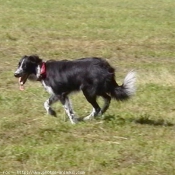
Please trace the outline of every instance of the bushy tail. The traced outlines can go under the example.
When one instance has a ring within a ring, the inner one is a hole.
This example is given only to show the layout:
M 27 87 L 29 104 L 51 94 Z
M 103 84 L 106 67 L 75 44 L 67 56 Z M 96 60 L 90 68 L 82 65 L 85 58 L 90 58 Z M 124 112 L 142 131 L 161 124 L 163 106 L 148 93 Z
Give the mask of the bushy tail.
M 120 86 L 116 86 L 113 93 L 111 94 L 113 98 L 114 97 L 117 100 L 125 100 L 129 99 L 132 95 L 134 95 L 136 90 L 135 85 L 136 76 L 134 75 L 137 74 L 133 71 L 130 71 L 132 72 L 129 72 L 126 76 L 122 85 Z

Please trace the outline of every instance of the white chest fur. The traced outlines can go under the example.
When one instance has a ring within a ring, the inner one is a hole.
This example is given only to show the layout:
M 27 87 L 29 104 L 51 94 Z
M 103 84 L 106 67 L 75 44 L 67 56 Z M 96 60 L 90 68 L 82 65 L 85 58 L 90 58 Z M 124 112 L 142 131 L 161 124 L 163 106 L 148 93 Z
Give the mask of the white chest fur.
M 46 85 L 44 81 L 42 81 L 42 84 L 47 92 L 51 95 L 53 95 L 54 94 L 53 89 L 49 86 Z

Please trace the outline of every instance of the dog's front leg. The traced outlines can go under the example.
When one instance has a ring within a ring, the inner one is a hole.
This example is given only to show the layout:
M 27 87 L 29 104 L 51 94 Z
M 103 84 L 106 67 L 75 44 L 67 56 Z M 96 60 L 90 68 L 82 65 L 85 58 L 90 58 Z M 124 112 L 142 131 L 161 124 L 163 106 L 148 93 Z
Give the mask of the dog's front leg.
M 45 101 L 44 106 L 48 114 L 49 114 L 56 117 L 56 113 L 51 107 L 51 105 L 60 99 L 59 96 L 53 95 L 49 98 L 49 99 Z
M 62 96 L 61 100 L 60 100 L 63 105 L 64 108 L 66 113 L 68 116 L 72 124 L 76 124 L 78 122 L 77 118 L 74 113 L 72 106 L 68 97 L 66 96 L 64 97 Z

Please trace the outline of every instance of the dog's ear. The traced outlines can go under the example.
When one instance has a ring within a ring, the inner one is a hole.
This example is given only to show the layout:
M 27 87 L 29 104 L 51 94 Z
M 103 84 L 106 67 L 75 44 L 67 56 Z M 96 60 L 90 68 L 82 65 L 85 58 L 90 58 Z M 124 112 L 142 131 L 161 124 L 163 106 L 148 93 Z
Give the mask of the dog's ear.
M 28 56 L 28 58 L 32 63 L 39 64 L 42 62 L 42 58 L 41 60 L 38 55 L 30 55 L 32 56 Z

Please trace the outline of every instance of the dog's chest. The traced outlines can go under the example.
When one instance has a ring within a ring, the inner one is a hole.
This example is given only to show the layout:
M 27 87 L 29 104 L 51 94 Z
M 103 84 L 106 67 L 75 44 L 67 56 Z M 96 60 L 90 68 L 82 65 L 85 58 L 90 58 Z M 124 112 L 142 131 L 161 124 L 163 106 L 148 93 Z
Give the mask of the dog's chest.
M 54 94 L 53 90 L 50 86 L 46 85 L 44 81 L 42 81 L 42 84 L 47 92 L 51 95 Z

